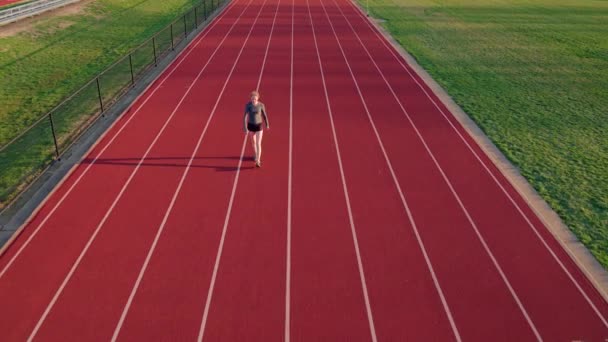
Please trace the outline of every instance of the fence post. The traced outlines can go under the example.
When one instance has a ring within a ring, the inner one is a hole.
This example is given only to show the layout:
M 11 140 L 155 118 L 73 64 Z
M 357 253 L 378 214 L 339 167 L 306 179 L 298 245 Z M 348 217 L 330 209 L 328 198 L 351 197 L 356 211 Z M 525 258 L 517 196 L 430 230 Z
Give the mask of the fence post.
M 208 16 L 207 17 L 206 1 L 207 0 L 203 0 L 203 4 L 204 16 L 204 20 L 207 20 Z
M 195 23 L 195 28 L 198 27 L 197 9 L 197 7 L 194 7 L 194 11 Z
M 153 49 L 154 58 L 155 66 L 157 66 L 157 60 L 155 44 L 155 37 L 152 37 L 152 41 Z
M 184 37 L 187 37 L 187 29 L 186 20 L 186 16 L 184 13 L 183 17 L 184 27 Z
M 134 87 L 134 77 L 132 61 L 132 56 L 133 55 L 129 54 L 129 58 L 130 68 L 132 84 Z
M 59 160 L 59 152 L 57 140 L 55 130 L 53 121 L 52 116 L 52 112 L 49 113 L 49 117 L 51 128 L 52 134 L 54 142 L 56 155 L 56 159 Z
M 103 111 L 104 113 L 103 103 L 100 88 L 99 77 L 97 77 L 96 80 L 97 87 L 99 100 L 102 116 L 104 116 Z
M 173 24 L 172 22 L 170 26 L 171 38 L 171 46 L 173 52 L 174 49 L 174 45 L 173 30 Z

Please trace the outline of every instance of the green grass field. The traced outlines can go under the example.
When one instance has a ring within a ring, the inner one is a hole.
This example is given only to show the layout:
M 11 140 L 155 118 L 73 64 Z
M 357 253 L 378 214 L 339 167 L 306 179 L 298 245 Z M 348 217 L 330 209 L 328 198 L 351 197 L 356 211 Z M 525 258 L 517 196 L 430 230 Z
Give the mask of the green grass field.
M 393 36 L 478 124 L 508 158 L 519 167 L 520 171 L 604 266 L 608 269 L 608 1 L 560 0 L 369 0 L 370 13 L 374 17 L 386 20 L 383 24 Z M 366 6 L 365 0 L 359 0 L 362 6 Z
M 0 128 L 0 147 L 12 140 L 26 128 L 104 69 L 167 25 L 195 3 L 190 0 L 97 0 L 86 5 L 80 13 L 43 19 L 24 31 L 0 38 Z M 46 165 L 52 160 L 54 148 L 47 119 L 0 154 L 0 208 L 13 198 L 16 193 Z M 83 123 L 92 118 L 99 105 L 96 85 L 94 82 L 53 116 L 58 134 L 60 147 L 68 144 Z M 110 100 L 122 87 L 130 83 L 129 60 L 125 60 L 100 78 L 104 101 Z M 137 50 L 133 57 L 135 73 L 150 64 L 153 58 L 151 45 Z M 157 50 L 163 50 L 170 46 L 170 37 L 168 29 L 156 43 Z M 176 30 L 176 40 L 183 38 L 183 25 Z M 194 18 L 188 17 L 188 30 L 192 29 Z

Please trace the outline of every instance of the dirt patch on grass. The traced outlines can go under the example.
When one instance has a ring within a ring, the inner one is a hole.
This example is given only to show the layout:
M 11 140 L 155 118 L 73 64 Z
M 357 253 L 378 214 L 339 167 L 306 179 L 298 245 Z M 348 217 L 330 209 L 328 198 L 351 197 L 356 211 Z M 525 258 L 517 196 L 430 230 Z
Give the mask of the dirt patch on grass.
M 61 17 L 83 13 L 88 6 L 96 0 L 81 0 L 81 1 L 74 3 L 52 10 L 43 13 L 32 17 L 23 19 L 6 25 L 0 26 L 0 38 L 13 36 L 22 32 L 28 32 L 34 29 L 36 25 L 48 19 L 53 18 Z M 70 21 L 60 22 L 58 29 L 65 29 L 74 23 Z

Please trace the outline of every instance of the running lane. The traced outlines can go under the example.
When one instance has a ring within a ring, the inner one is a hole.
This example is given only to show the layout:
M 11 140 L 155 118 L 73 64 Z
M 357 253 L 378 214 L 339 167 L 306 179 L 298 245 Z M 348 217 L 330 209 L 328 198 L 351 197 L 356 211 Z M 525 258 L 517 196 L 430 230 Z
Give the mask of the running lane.
M 263 169 L 251 169 L 253 150 L 248 142 L 244 160 L 246 169 L 241 171 L 230 220 L 205 334 L 205 341 L 283 341 L 285 313 L 285 287 L 288 179 L 289 142 L 291 29 L 291 15 L 293 7 L 291 0 L 274 0 L 263 18 L 264 27 L 258 31 L 261 36 L 272 36 L 266 46 L 260 42 L 255 44 L 256 49 L 250 49 L 249 56 L 256 59 L 265 54 L 264 47 L 268 47 L 268 53 L 260 80 L 259 90 L 269 115 L 272 130 L 264 132 Z M 255 69 L 241 76 L 250 82 L 252 88 L 256 88 Z
M 371 335 L 362 286 L 339 166 L 336 147 L 333 136 L 315 44 L 309 11 L 306 1 L 298 0 L 295 5 L 294 23 L 293 120 L 292 244 L 291 249 L 290 306 L 291 314 L 290 329 L 292 341 L 317 341 L 321 340 L 370 341 Z
M 229 28 L 222 25 L 211 25 L 200 38 L 205 38 L 205 44 L 198 39 L 170 66 L 112 127 L 109 131 L 49 198 L 23 228 L 12 244 L 6 246 L 0 259 L 0 298 L 4 308 L 10 308 L 11 320 L 0 323 L 4 338 L 8 340 L 23 340 L 28 336 L 93 232 L 136 166 L 127 164 L 123 165 L 96 163 L 96 159 L 119 159 L 135 158 L 135 164 L 169 120 L 169 109 L 176 105 L 188 84 L 194 80 L 200 62 L 206 60 Z M 165 87 L 162 98 L 154 96 L 160 87 Z M 231 16 L 234 11 L 229 10 L 223 15 Z
M 417 128 L 437 162 L 435 168 L 440 167 L 445 174 L 441 182 L 452 187 L 450 191 L 464 213 L 469 215 L 469 222 L 478 229 L 480 239 L 484 240 L 510 283 L 541 337 L 548 340 L 568 339 L 573 340 L 604 340 L 608 334 L 606 319 L 608 312 L 608 305 L 540 221 L 479 148 L 445 108 L 436 106 L 438 99 L 426 95 L 431 93 L 421 80 L 402 64 L 384 39 L 371 29 L 364 16 L 347 1 L 338 1 L 333 3 L 332 20 L 339 25 L 346 25 L 342 31 L 345 39 L 355 40 L 349 53 L 367 55 L 366 48 L 398 97 L 401 104 L 411 119 L 411 124 Z M 364 45 L 359 44 L 360 38 Z M 407 120 L 404 113 L 403 120 Z
M 366 102 L 377 102 L 375 92 L 365 92 L 361 98 L 338 43 L 320 2 L 310 1 L 321 60 L 324 66 L 330 104 L 333 110 L 338 140 L 341 147 L 344 166 L 356 227 L 359 234 L 363 264 L 366 272 L 378 340 L 403 340 L 422 341 L 435 340 L 447 341 L 455 338 L 448 319 L 447 308 L 442 303 L 412 226 L 401 200 L 400 195 L 391 175 L 391 166 L 387 163 L 367 115 L 365 106 Z M 403 153 L 414 153 L 415 145 L 406 145 L 401 148 Z

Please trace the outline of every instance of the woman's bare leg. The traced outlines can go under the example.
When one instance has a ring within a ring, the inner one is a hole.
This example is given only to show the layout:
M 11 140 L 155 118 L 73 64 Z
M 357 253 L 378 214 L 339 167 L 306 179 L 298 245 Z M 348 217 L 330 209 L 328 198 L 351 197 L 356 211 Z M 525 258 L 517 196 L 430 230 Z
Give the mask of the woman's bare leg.
M 257 145 L 256 140 L 256 133 L 254 132 L 250 132 L 251 136 L 251 140 L 254 153 L 254 160 L 257 161 L 258 159 Z
M 262 149 L 262 143 L 263 131 L 261 130 L 257 132 L 256 131 L 255 135 L 257 138 L 256 140 L 255 138 L 256 150 L 256 161 L 259 163 L 261 161 Z

